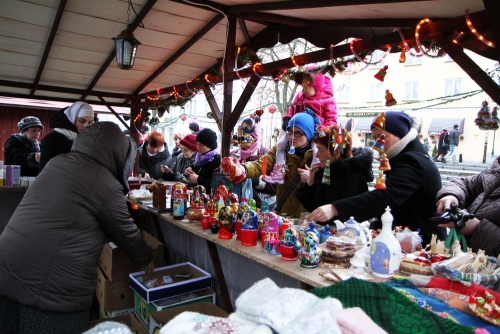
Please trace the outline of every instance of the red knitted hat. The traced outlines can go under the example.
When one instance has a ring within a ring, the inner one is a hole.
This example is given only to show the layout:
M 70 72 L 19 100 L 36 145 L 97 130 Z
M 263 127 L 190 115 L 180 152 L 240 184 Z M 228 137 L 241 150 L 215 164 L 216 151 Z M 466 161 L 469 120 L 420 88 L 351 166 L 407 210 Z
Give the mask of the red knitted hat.
M 184 138 L 180 140 L 180 145 L 182 145 L 193 151 L 197 151 L 196 139 L 196 135 L 194 134 L 189 134 L 184 137 Z

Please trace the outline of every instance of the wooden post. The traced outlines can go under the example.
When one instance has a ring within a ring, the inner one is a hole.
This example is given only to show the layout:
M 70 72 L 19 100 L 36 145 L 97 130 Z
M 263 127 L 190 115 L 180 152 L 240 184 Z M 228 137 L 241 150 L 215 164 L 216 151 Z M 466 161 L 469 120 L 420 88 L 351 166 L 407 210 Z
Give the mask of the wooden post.
M 229 14 L 227 18 L 229 26 L 225 54 L 223 79 L 224 85 L 223 119 L 222 126 L 222 146 L 221 155 L 224 157 L 229 156 L 231 135 L 232 133 L 232 128 L 228 126 L 232 111 L 233 78 L 233 74 L 235 59 L 235 49 L 236 27 L 237 19 L 236 14 Z

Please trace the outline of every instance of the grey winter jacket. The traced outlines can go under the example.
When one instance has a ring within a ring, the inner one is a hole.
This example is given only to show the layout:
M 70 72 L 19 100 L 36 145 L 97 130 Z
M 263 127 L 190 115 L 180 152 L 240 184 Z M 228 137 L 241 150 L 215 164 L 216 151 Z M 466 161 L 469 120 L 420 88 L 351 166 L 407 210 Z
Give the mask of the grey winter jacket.
M 480 222 L 475 229 L 472 235 L 467 237 L 468 246 L 473 248 L 474 252 L 478 249 L 483 249 L 487 255 L 497 257 L 500 253 L 500 156 L 491 165 L 488 169 L 475 176 L 463 178 L 457 178 L 447 183 L 438 193 L 436 199 L 438 200 L 447 195 L 452 195 L 459 200 L 459 207 L 467 209 L 467 211 L 476 215 Z
M 0 295 L 40 310 L 65 313 L 90 309 L 96 284 L 96 269 L 103 246 L 110 237 L 140 268 L 152 262 L 152 255 L 128 212 L 124 195 L 128 191 L 127 178 L 132 169 L 135 158 L 136 146 L 130 138 L 123 135 L 118 127 L 112 122 L 100 122 L 84 129 L 75 141 L 71 153 L 59 155 L 51 159 L 30 187 L 0 237 Z
M 459 142 L 459 134 L 458 130 L 454 129 L 449 132 L 449 145 L 453 145 L 458 146 Z

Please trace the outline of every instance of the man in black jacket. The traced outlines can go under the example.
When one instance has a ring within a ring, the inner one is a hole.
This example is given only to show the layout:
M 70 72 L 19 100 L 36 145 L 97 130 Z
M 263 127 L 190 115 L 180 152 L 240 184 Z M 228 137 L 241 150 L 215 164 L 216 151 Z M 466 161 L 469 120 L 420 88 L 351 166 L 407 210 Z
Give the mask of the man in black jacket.
M 438 169 L 425 151 L 417 136 L 420 125 L 420 119 L 412 118 L 403 112 L 386 112 L 383 130 L 372 126 L 372 135 L 376 140 L 381 134 L 385 134 L 385 152 L 390 161 L 391 171 L 384 171 L 386 178 L 386 190 L 377 189 L 346 199 L 342 199 L 320 207 L 311 212 L 310 216 L 321 222 L 327 221 L 338 215 L 342 221 L 347 221 L 352 215 L 358 222 L 374 218 L 380 218 L 388 205 L 394 218 L 392 226 L 407 226 L 413 231 L 419 229 L 422 236 L 424 245 L 430 242 L 432 234 L 437 234 L 438 239 L 443 240 L 447 237 L 445 229 L 428 225 L 427 220 L 436 214 L 435 196 L 441 188 L 441 179 Z

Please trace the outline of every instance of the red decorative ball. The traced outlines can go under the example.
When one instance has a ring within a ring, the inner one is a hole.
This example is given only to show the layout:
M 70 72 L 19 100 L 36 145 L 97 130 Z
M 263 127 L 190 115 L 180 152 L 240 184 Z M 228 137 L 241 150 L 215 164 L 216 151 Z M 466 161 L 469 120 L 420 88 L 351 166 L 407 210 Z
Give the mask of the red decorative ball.
M 185 115 L 183 115 L 180 117 L 182 121 L 185 121 L 187 118 L 187 116 Z
M 271 105 L 268 107 L 268 111 L 272 114 L 277 111 L 277 109 L 275 105 Z
M 264 110 L 262 109 L 258 109 L 260 110 L 257 110 L 256 109 L 255 114 L 260 117 L 264 112 Z

